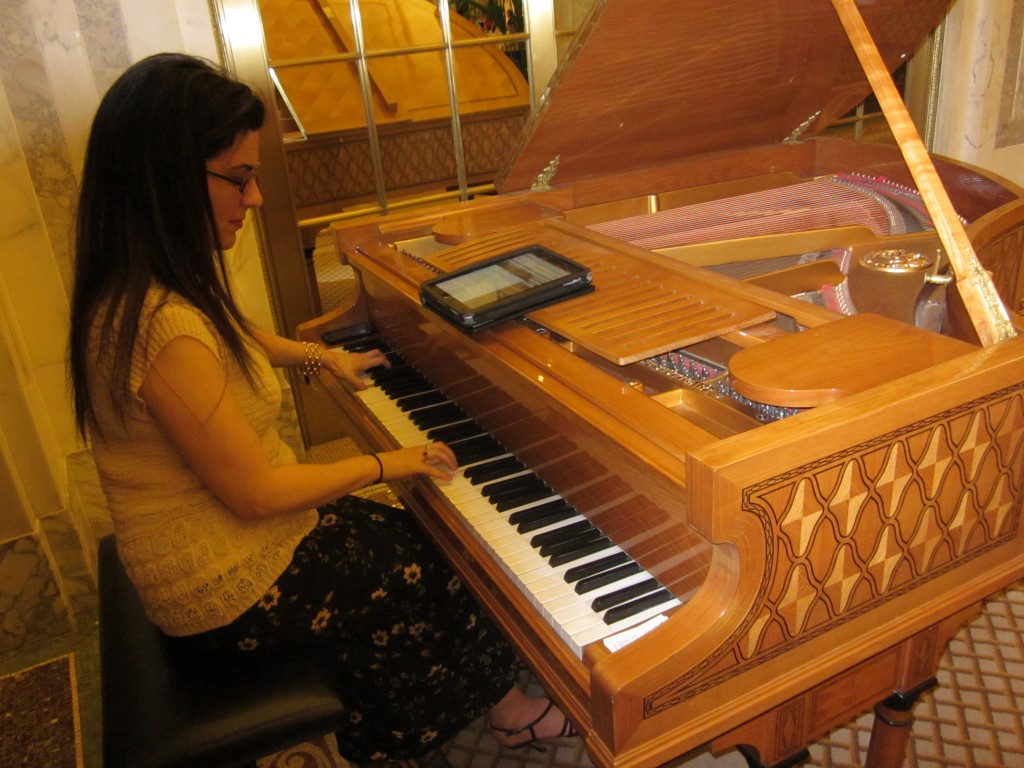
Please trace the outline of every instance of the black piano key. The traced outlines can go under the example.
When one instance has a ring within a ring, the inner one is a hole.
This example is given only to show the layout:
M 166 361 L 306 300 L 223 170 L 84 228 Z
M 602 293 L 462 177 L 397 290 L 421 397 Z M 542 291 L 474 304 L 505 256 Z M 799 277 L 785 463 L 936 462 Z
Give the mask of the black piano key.
M 672 599 L 672 594 L 666 589 L 662 588 L 637 599 L 610 609 L 603 615 L 603 621 L 610 625 Z
M 557 511 L 550 511 L 543 515 L 532 517 L 516 524 L 516 531 L 522 534 L 526 534 L 571 518 L 579 516 L 578 511 L 567 505 Z
M 554 530 L 535 535 L 530 541 L 531 546 L 538 549 L 545 546 L 562 542 L 579 536 L 584 533 L 598 530 L 587 520 L 585 519 L 578 522 L 568 525 L 560 527 Z
M 580 513 L 562 499 L 557 499 L 552 501 L 512 513 L 509 518 L 508 522 L 513 525 L 520 525 L 529 524 L 539 520 L 549 519 L 551 521 L 542 523 L 539 527 L 556 522 L 561 519 L 567 519 L 567 516 L 575 516 Z M 559 519 L 551 519 L 557 516 Z
M 591 606 L 595 612 L 600 612 L 624 603 L 660 588 L 659 584 L 656 579 L 650 578 L 636 584 L 599 596 L 592 601 Z
M 575 590 L 578 594 L 584 594 L 593 590 L 613 583 L 622 579 L 640 572 L 641 568 L 635 561 L 631 561 L 612 569 L 581 579 L 576 583 Z
M 379 374 L 381 371 L 388 370 L 384 365 L 380 365 L 372 367 L 366 370 L 365 373 L 371 380 L 371 383 L 375 376 Z
M 394 381 L 383 385 L 377 384 L 391 400 L 397 400 L 412 395 L 429 392 L 435 389 L 432 386 L 424 382 L 410 381 Z
M 370 369 L 374 382 L 381 385 L 385 385 L 396 382 L 412 381 L 421 382 L 427 385 L 427 380 L 415 369 L 411 366 L 403 364 L 401 365 L 392 365 L 391 367 L 379 366 Z
M 497 511 L 502 512 L 517 508 L 529 503 L 542 500 L 555 494 L 545 483 L 541 485 L 525 489 L 517 493 L 504 494 L 491 500 Z
M 600 530 L 591 527 L 589 531 L 583 533 L 566 540 L 545 545 L 539 548 L 539 554 L 545 558 L 551 558 L 576 552 L 586 547 L 590 544 L 601 539 L 606 538 Z
M 371 375 L 374 384 L 390 395 L 392 399 L 397 399 L 402 394 L 392 394 L 403 390 L 411 392 L 420 391 L 429 391 L 437 388 L 413 370 L 401 370 L 396 372 L 385 368 L 381 373 Z
M 486 498 L 489 502 L 497 506 L 504 502 L 530 498 L 531 495 L 540 492 L 547 492 L 546 496 L 551 496 L 553 492 L 548 484 L 537 475 L 528 473 L 484 485 L 480 490 L 480 494 Z M 520 507 L 527 502 L 521 502 L 515 506 Z
M 618 552 L 611 555 L 577 566 L 567 569 L 563 577 L 569 583 L 573 582 L 604 571 L 619 565 L 630 562 L 631 558 L 626 552 Z
M 428 392 L 402 397 L 395 401 L 397 406 L 403 411 L 410 411 L 430 405 L 438 404 L 447 401 L 446 395 L 439 390 L 435 390 Z
M 374 381 L 384 384 L 394 381 L 427 381 L 421 373 L 411 366 L 404 364 L 397 366 L 392 364 L 390 369 L 386 366 L 377 366 L 371 369 Z
M 462 420 L 467 417 L 455 403 L 447 402 L 421 409 L 410 415 L 410 419 L 420 430 L 425 430 Z
M 545 485 L 542 480 L 532 473 L 526 473 L 500 480 L 484 485 L 480 490 L 481 494 L 490 499 L 519 491 L 525 491 L 541 485 Z
M 413 367 L 406 363 L 395 364 L 393 361 L 390 367 L 382 365 L 373 368 L 369 370 L 375 381 L 385 382 L 402 379 L 408 379 L 413 378 L 423 381 L 427 380 Z
M 449 447 L 453 450 L 460 465 L 473 463 L 498 456 L 508 452 L 502 445 L 488 435 L 483 435 L 455 443 Z
M 427 431 L 427 435 L 428 439 L 441 441 L 447 443 L 479 435 L 486 434 L 475 422 L 468 420 L 434 428 Z
M 549 564 L 553 567 L 558 567 L 572 562 L 588 555 L 596 553 L 614 546 L 613 542 L 605 536 L 573 551 L 550 557 Z
M 478 464 L 465 470 L 464 475 L 474 486 L 521 472 L 528 468 L 513 456 L 507 456 L 502 458 L 496 459 Z

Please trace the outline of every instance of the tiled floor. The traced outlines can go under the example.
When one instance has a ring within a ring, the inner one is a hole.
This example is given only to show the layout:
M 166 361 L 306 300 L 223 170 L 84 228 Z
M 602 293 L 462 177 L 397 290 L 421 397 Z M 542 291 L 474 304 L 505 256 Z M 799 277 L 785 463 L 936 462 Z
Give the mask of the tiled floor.
M 1024 585 L 1019 585 L 989 601 L 985 613 L 955 637 L 939 671 L 939 686 L 918 703 L 905 768 L 1024 768 Z M 84 768 L 102 768 L 97 631 L 95 616 L 80 616 L 78 633 L 0 659 L 0 675 L 16 671 L 73 651 L 75 655 L 84 750 Z M 487 732 L 483 718 L 468 727 L 446 747 L 448 759 L 455 768 L 589 768 L 592 764 L 576 739 L 561 740 L 545 753 L 501 751 Z M 827 768 L 851 768 L 863 765 L 871 721 L 868 715 L 811 747 L 811 765 Z M 329 740 L 262 761 L 272 768 L 326 767 L 344 766 Z M 718 758 L 703 751 L 675 762 L 675 768 L 742 768 L 745 764 L 735 751 Z M 298 763 L 294 758 L 305 750 L 308 760 Z

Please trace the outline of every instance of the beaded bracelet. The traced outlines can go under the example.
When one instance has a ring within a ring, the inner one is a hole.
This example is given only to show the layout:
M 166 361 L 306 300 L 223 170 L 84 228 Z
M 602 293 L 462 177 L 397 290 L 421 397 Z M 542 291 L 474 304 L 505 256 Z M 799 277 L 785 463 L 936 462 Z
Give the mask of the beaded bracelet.
M 319 374 L 321 367 L 321 362 L 323 351 L 323 347 L 317 343 L 307 342 L 303 342 L 304 358 L 300 366 L 300 370 L 307 384 L 310 383 L 311 377 Z
M 377 454 L 370 454 L 371 457 L 375 459 L 378 465 L 379 469 L 379 474 L 377 480 L 373 484 L 380 484 L 383 480 L 384 470 L 382 461 Z

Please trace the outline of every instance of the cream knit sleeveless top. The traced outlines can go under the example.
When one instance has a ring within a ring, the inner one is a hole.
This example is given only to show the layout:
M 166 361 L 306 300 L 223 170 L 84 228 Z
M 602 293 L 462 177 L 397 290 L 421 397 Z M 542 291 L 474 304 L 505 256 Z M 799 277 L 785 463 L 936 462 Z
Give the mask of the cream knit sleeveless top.
M 262 349 L 253 343 L 247 344 L 254 361 L 252 384 L 205 316 L 179 296 L 152 289 L 147 298 L 132 359 L 130 378 L 130 397 L 123 425 L 114 411 L 107 392 L 110 354 L 93 346 L 95 368 L 91 382 L 98 430 L 91 435 L 92 449 L 112 516 L 119 554 L 144 603 L 149 619 L 167 634 L 178 636 L 198 633 L 228 624 L 260 599 L 289 564 L 299 540 L 317 524 L 317 510 L 258 520 L 243 520 L 221 503 L 204 485 L 164 436 L 149 414 L 138 393 L 153 360 L 167 342 L 184 335 L 196 339 L 211 349 L 225 367 L 229 390 L 256 431 L 272 464 L 295 463 L 295 455 L 281 440 L 275 427 L 281 401 L 281 386 Z

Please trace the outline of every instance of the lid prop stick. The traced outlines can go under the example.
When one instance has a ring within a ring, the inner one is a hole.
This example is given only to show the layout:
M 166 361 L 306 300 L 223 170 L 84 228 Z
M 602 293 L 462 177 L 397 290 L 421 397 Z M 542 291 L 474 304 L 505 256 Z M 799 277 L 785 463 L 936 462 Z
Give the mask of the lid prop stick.
M 957 282 L 957 288 L 982 346 L 989 346 L 1016 336 L 1014 328 L 988 274 L 981 265 L 940 179 L 854 0 L 831 0 L 892 131 L 945 249 Z

